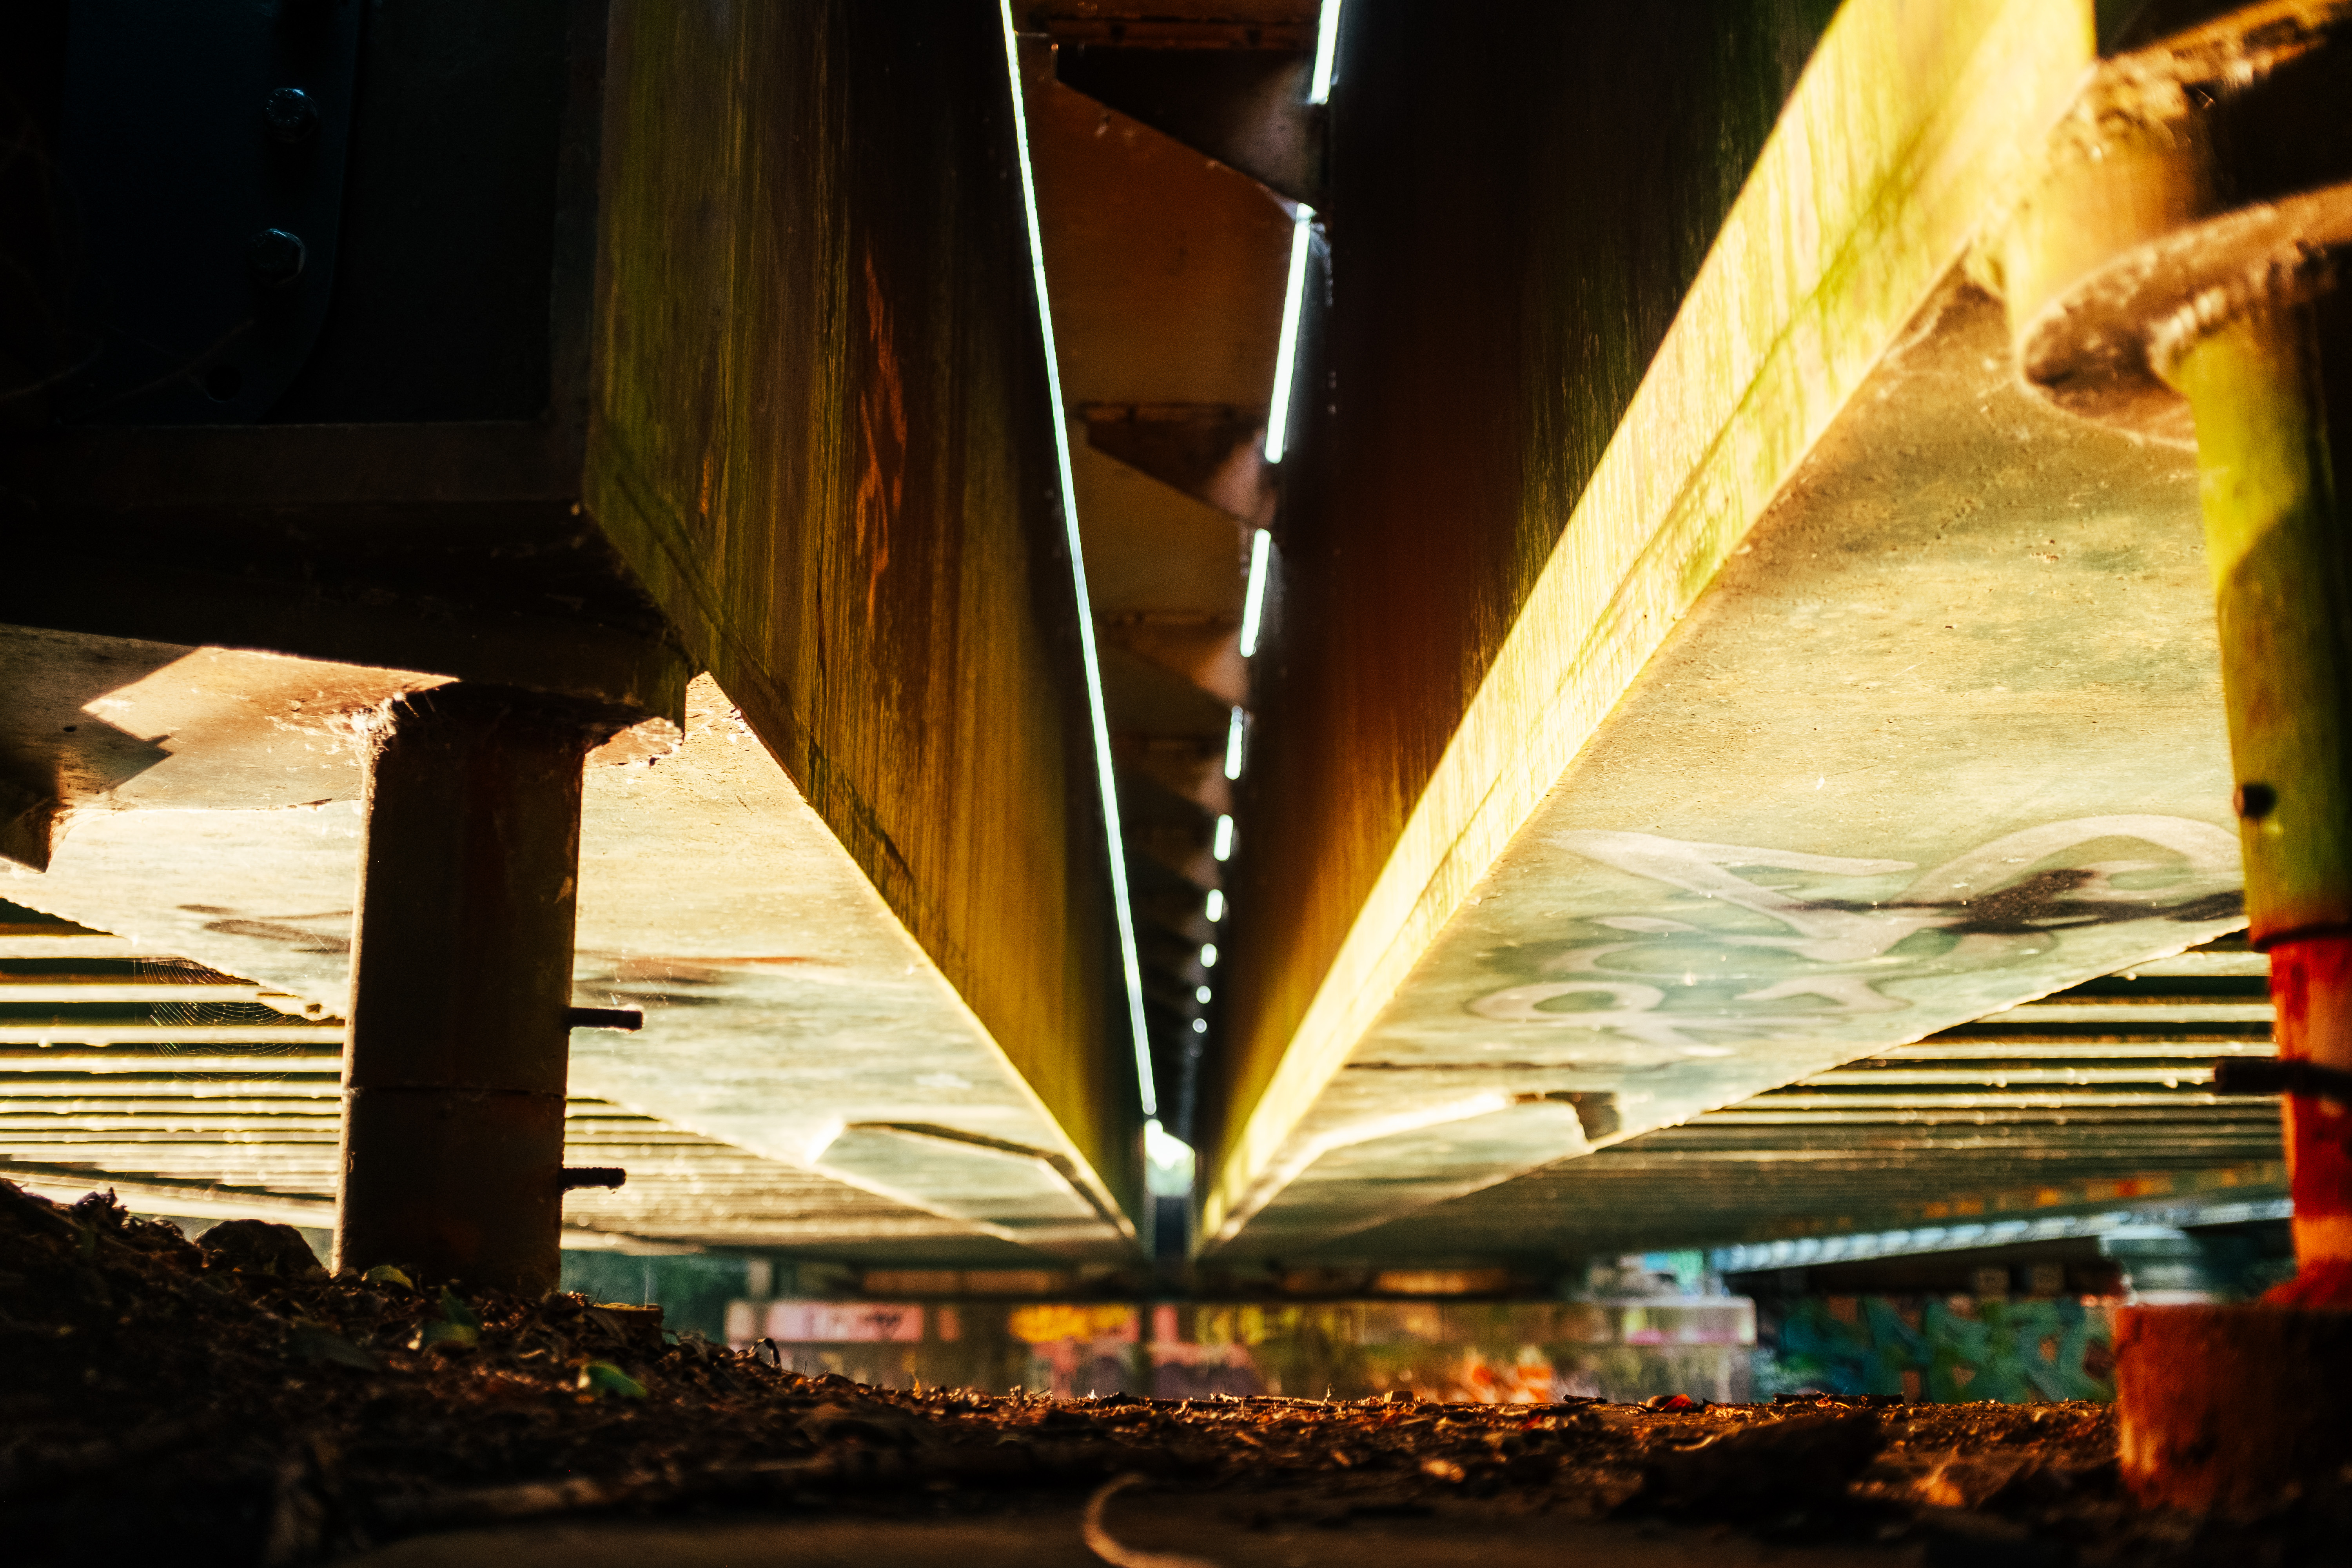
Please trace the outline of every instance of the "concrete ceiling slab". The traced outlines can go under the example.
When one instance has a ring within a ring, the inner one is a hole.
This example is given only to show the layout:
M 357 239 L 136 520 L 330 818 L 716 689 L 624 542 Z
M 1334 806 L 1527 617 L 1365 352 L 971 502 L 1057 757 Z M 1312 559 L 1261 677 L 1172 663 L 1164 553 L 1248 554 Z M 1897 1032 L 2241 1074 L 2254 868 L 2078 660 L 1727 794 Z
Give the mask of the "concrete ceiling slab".
M 1087 554 L 1089 588 L 1097 616 L 1108 619 L 1127 614 L 1185 610 L 1218 616 L 1237 627 L 1248 557 L 1248 531 L 1228 515 L 1110 457 L 1074 442 L 1072 457 L 1083 539 Z
M 1162 784 L 1200 809 L 1147 812 L 1121 828 L 1132 876 L 1145 1024 L 1168 1128 L 1190 1138 L 1213 980 L 1199 963 L 1210 891 L 1221 880 L 1213 825 L 1233 804 L 1222 766 L 1232 710 L 1248 700 L 1248 672 L 1238 644 L 1254 526 L 1271 521 L 1276 491 L 1260 444 L 1280 338 L 1293 226 L 1290 206 L 1254 178 L 1063 82 L 1057 71 L 1085 57 L 1074 46 L 1118 41 L 1047 24 L 1049 38 L 1024 43 L 1022 59 L 1043 251 L 1070 436 L 1076 506 L 1099 640 L 1106 711 L 1122 769 L 1121 797 L 1149 796 Z M 1243 122 L 1279 108 L 1261 91 L 1235 102 Z
M 1070 405 L 1221 405 L 1263 410 L 1268 398 L 1293 224 L 1283 203 L 1259 183 L 1052 79 L 1050 49 L 1034 48 L 1024 57 L 1033 153 L 1065 394 Z
M 2242 925 L 2229 763 L 2194 474 L 2188 458 L 2052 413 L 2014 382 L 2000 305 L 1955 278 L 1873 376 L 1325 1080 L 1222 1236 L 1237 1253 L 1282 1252 L 1700 1114 Z
M 2200 1194 L 2238 1202 L 2284 1194 L 2286 1175 L 2278 1107 L 2270 1097 L 2214 1094 L 2210 1079 L 2215 1060 L 2274 1056 L 2266 959 L 2227 939 L 2063 993 L 2060 1001 L 2015 1007 L 1713 1112 L 1521 1175 L 1291 1256 L 1556 1260 L 1677 1247 L 1746 1244 L 1758 1252 L 1796 1237 L 1817 1248 L 1875 1231 L 1967 1226 L 2125 1204 L 2171 1203 Z
M 931 1217 L 907 1239 L 919 1251 L 942 1233 L 1032 1245 L 1066 1257 L 1129 1257 L 1133 1231 L 1107 1188 L 993 1039 L 899 922 L 711 681 L 691 687 L 686 733 L 673 752 L 589 767 L 583 814 L 577 978 L 583 1002 L 644 1007 L 642 1033 L 574 1035 L 572 1089 Z M 78 815 L 46 874 L 14 867 L 0 887 L 12 900 L 306 996 L 339 1013 L 346 1007 L 352 908 L 361 843 L 354 753 L 337 801 L 306 810 L 111 810 Z M 874 1240 L 849 1212 L 838 1236 L 819 1226 L 803 1242 Z
M 11 819 L 0 852 L 37 868 L 68 812 L 141 808 L 319 805 L 356 793 L 360 718 L 394 695 L 446 684 L 444 676 L 291 658 L 268 654 L 15 626 L 0 626 L 0 664 L 10 675 L 0 693 L 0 810 Z
M 2236 923 L 2237 871 L 2193 488 L 2178 458 L 2030 408 L 2011 384 L 1999 310 L 1956 282 L 1979 227 L 2083 90 L 2095 46 L 2085 11 L 1995 1 L 1928 12 L 1865 0 L 1843 7 L 1819 42 L 1600 456 L 1554 495 L 1562 454 L 1533 450 L 1511 496 L 1546 547 L 1502 619 L 1456 626 L 1461 668 L 1482 672 L 1425 772 L 1382 770 L 1391 739 L 1443 692 L 1360 702 L 1315 762 L 1333 797 L 1268 853 L 1295 875 L 1272 879 L 1244 840 L 1235 897 L 1277 940 L 1249 948 L 1223 1141 L 1210 1164 L 1202 1247 L 1239 1256 L 1399 1212 L 1369 1183 L 1352 1219 L 1318 1180 L 1312 1227 L 1285 1221 L 1286 1191 L 1325 1159 L 1375 1162 L 1383 1137 L 1421 1137 L 1438 1101 L 1508 1120 L 1562 1095 L 1610 1110 L 1623 1138 L 2210 936 Z M 1391 572 L 1381 604 L 1352 606 L 1359 664 L 1380 665 L 1360 628 L 1413 610 L 1413 578 Z M 1298 789 L 1283 731 L 1271 738 L 1260 788 Z M 1526 277 L 1570 309 L 1578 280 L 1533 267 Z M 1324 819 L 1336 824 L 1312 859 L 1285 853 Z M 1434 669 L 1448 651 L 1442 637 L 1415 645 Z

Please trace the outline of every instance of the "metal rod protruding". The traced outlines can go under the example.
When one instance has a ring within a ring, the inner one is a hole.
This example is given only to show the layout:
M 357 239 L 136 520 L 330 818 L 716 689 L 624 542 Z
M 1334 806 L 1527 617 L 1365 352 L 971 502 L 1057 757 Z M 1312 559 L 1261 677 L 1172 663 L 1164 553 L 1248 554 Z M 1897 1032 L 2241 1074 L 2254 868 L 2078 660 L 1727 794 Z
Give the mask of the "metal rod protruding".
M 593 1188 L 617 1189 L 625 1184 L 626 1173 L 625 1169 L 611 1167 L 566 1167 L 562 1171 L 560 1180 L 562 1190 L 567 1191 Z
M 567 1027 L 574 1029 L 587 1028 L 634 1032 L 643 1028 L 644 1014 L 638 1009 L 575 1007 L 565 1009 L 564 1018 Z
M 2222 1058 L 2213 1063 L 2211 1087 L 2216 1094 L 2278 1094 L 2327 1097 L 2352 1103 L 2352 1073 L 2325 1066 L 2306 1059 Z

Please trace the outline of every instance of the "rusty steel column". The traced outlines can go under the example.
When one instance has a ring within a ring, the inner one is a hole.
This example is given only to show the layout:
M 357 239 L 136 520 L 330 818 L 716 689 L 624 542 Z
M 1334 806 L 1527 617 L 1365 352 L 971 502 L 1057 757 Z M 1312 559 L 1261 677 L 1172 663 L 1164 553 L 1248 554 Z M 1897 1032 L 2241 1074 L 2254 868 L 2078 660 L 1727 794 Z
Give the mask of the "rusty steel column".
M 2331 436 L 2327 371 L 2352 372 L 2352 350 L 2334 301 L 2315 302 L 2330 280 L 2316 268 L 2263 275 L 2231 296 L 2209 296 L 2156 330 L 2153 356 L 2191 404 L 2218 626 L 2252 942 L 2270 954 L 2279 1057 L 2328 1068 L 2352 1068 L 2352 536 L 2336 484 L 2343 441 Z M 2283 1100 L 2298 1273 L 2255 1305 L 2126 1309 L 2116 1326 L 2122 1462 L 2126 1478 L 2144 1500 L 2244 1517 L 2286 1505 L 2302 1481 L 2332 1474 L 2352 1455 L 2352 1440 L 2332 1394 L 2352 1366 L 2352 1108 L 2291 1084 Z M 2352 431 L 2352 396 L 2337 397 L 2334 426 Z
M 394 1265 L 420 1279 L 542 1293 L 558 1283 L 566 1073 L 583 755 L 616 725 L 575 705 L 508 689 L 457 686 L 413 694 L 389 704 L 369 748 L 365 797 L 366 836 L 357 912 L 335 1252 L 337 1269 Z
M 2125 1307 L 2115 1339 L 2121 1478 L 2142 1503 L 2244 1517 L 2289 1507 L 2336 1483 L 2352 1459 L 2352 1430 L 2333 1394 L 2352 1373 L 2352 1110 L 2336 1099 L 2352 1065 L 2352 526 L 2340 489 L 2352 447 L 2352 298 L 2337 283 L 2352 252 L 2352 141 L 2339 107 L 2352 86 L 2352 16 L 2337 9 L 2247 5 L 2100 64 L 2017 185 L 2013 207 L 1980 238 L 1971 275 L 2003 294 L 2022 381 L 2055 406 L 2155 445 L 2195 448 L 2215 608 L 2252 941 L 2270 955 L 2280 1061 L 2217 1063 L 2216 1091 L 2281 1093 L 2299 1268 L 2260 1303 Z
M 2179 348 L 2169 377 L 2189 398 L 2195 416 L 2209 560 L 2213 574 L 2252 943 L 2270 954 L 2280 1058 L 2352 1069 L 2352 533 L 2338 500 L 2325 371 L 2352 360 L 2352 343 L 2324 341 L 2319 306 L 2296 298 L 2305 287 L 2289 277 L 2274 284 L 2284 298 L 2259 300 Z M 2312 1094 L 2283 1096 L 2298 1276 L 2270 1297 L 2275 1304 L 2352 1305 L 2352 1109 Z M 2352 406 L 2333 410 L 2337 428 L 2352 424 Z

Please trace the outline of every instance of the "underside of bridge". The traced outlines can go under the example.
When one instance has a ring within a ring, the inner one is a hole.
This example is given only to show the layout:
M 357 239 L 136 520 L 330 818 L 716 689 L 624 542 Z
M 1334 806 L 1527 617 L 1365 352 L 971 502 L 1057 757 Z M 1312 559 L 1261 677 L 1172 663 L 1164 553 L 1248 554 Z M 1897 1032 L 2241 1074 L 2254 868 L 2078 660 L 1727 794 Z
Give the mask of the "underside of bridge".
M 0 1176 L 62 1201 L 110 1186 L 135 1211 L 331 1231 L 333 1265 L 541 1291 L 614 1254 L 727 1262 L 738 1306 L 1015 1294 L 1132 1303 L 1591 1296 L 1637 1254 L 1702 1258 L 1685 1291 L 1855 1259 L 2287 1217 L 2316 1303 L 2352 1261 L 2342 1102 L 2352 889 L 2352 652 L 2325 403 L 2343 375 L 2331 255 L 2352 234 L 2342 5 L 1714 0 L 1662 5 L 1332 0 L 949 0 L 685 6 L 599 0 L 197 7 L 52 0 L 6 22 L 8 314 L 0 359 Z

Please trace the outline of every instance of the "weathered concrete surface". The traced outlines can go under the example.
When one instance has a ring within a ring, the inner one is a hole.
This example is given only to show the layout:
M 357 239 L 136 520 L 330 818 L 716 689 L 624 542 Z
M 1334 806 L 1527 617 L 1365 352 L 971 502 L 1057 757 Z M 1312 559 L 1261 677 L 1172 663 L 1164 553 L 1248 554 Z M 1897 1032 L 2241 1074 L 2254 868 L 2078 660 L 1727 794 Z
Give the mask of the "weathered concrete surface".
M 1860 395 L 1356 1043 L 1286 1146 L 1284 1189 L 1242 1237 L 1242 1247 L 1291 1247 L 1584 1152 L 1583 1124 L 1612 1142 L 2242 925 L 2228 766 L 2193 478 L 2185 457 L 2067 418 L 2021 393 L 2008 371 L 1999 305 L 1956 281 Z
M 574 1033 L 571 1088 L 957 1223 L 968 1233 L 1084 1257 L 1125 1256 L 1129 1232 L 1105 1181 L 711 681 L 693 685 L 687 736 L 672 754 L 589 767 L 583 809 L 577 984 L 582 1004 L 646 1008 L 641 1034 Z M 47 874 L 12 868 L 0 889 L 17 901 L 314 999 L 339 1014 L 346 1006 L 352 903 L 361 849 L 358 809 L 346 792 L 337 803 L 299 811 L 93 811 L 70 826 Z M 865 1240 L 864 1212 L 845 1211 L 839 1235 L 812 1227 L 794 1238 L 804 1245 Z
M 352 797 L 359 726 L 376 705 L 395 694 L 442 685 L 447 677 L 244 652 L 12 626 L 0 629 L 0 855 L 37 869 L 71 811 L 150 808 L 288 807 Z
M 614 7 L 601 141 L 597 343 L 584 503 L 705 668 L 715 675 L 816 814 L 1108 1189 L 1133 1202 L 1140 1192 L 1138 1094 L 1124 1054 L 1102 1048 L 1115 971 L 1108 857 L 1093 791 L 1074 600 L 1053 490 L 1055 465 L 998 12 L 988 6 L 936 3 L 886 6 L 806 1 L 711 10 L 625 3 Z
M 1122 1233 L 1141 1184 L 1135 1086 L 1121 1052 L 1104 1050 L 1109 858 L 1092 793 L 1073 595 L 1055 512 L 1054 449 L 997 14 L 984 5 L 803 4 L 686 12 L 622 3 L 520 11 L 483 47 L 517 83 L 488 120 L 427 93 L 436 122 L 386 143 L 446 161 L 453 124 L 493 140 L 478 155 L 514 185 L 499 230 L 541 258 L 520 305 L 492 279 L 508 326 L 525 316 L 546 412 L 404 399 L 441 381 L 479 391 L 493 370 L 450 359 L 438 331 L 400 331 L 380 287 L 342 301 L 362 330 L 329 370 L 373 362 L 357 402 L 296 397 L 278 427 L 26 434 L 9 513 L 36 549 L 0 591 L 8 620 L 38 631 L 0 647 L 12 669 L 32 656 L 55 679 L 0 698 L 0 852 L 39 865 L 67 807 L 84 813 L 55 879 L 24 883 L 23 900 L 341 1004 L 357 784 L 335 727 L 389 694 L 457 677 L 609 702 L 673 721 L 689 673 L 716 670 L 761 739 L 761 776 L 721 796 L 669 794 L 615 830 L 649 857 L 583 922 L 610 988 L 634 953 L 659 960 L 625 986 L 664 994 L 667 963 L 714 958 L 747 1003 L 745 1030 L 783 1030 L 799 1066 L 894 1090 L 839 1106 L 731 1078 L 717 1047 L 704 1110 L 803 1161 L 827 1146 L 863 1179 L 953 1188 L 961 1205 L 1085 1246 Z M 1034 1150 L 845 1127 L 913 1105 L 918 1119 Z M 985 1043 L 967 1096 L 926 1053 L 933 1037 Z M 656 1075 L 666 1091 L 693 1089 L 710 1032 L 681 1036 Z M 688 964 L 666 1017 L 715 1017 Z M 441 46 L 403 26 L 384 59 L 414 66 Z M 369 177 L 410 191 L 436 171 L 405 164 Z M 669 888 L 684 858 L 702 868 L 699 887 Z M 834 922 L 776 928 L 779 908 Z M 772 834 L 743 800 L 790 816 Z M 729 900 L 782 888 L 741 918 Z M 475 167 L 438 173 L 478 195 Z M 271 653 L 350 661 L 323 670 Z
M 1275 494 L 1259 447 L 1283 315 L 1292 220 L 1283 203 L 1258 181 L 1056 79 L 1072 49 L 1028 39 L 1022 56 L 1044 249 L 1071 437 L 1076 505 L 1101 654 L 1108 721 L 1115 739 L 1146 1004 L 1163 1120 L 1188 1138 L 1202 1038 L 1192 1027 L 1212 1011 L 1199 993 L 1217 981 L 1197 960 L 1202 945 L 1218 934 L 1203 906 L 1222 870 L 1209 852 L 1215 816 L 1233 808 L 1223 763 L 1232 707 L 1248 702 L 1247 671 L 1237 647 L 1252 524 L 1269 521 Z M 1203 50 L 1088 50 L 1085 58 L 1174 55 L 1197 62 Z M 1066 17 L 1038 16 L 1055 30 Z
M 1291 1136 L 1288 1186 L 1244 1237 L 1249 1246 L 1296 1246 L 1584 1151 L 1566 1095 L 1610 1143 L 2243 924 L 2218 679 L 2192 476 L 2183 457 L 2057 416 L 2016 389 L 2001 352 L 2000 307 L 1958 284 L 1929 307 L 1911 344 L 1881 369 L 1442 932 Z
M 1930 302 L 2004 184 L 2070 103 L 2093 49 L 2088 10 L 1991 5 L 1925 16 L 1863 3 L 1831 28 L 1581 494 L 1570 446 L 1526 453 L 1543 424 L 1496 431 L 1467 458 L 1519 472 L 1516 496 L 1474 489 L 1463 510 L 1560 530 L 1512 616 L 1360 581 L 1346 612 L 1382 640 L 1350 675 L 1344 739 L 1297 685 L 1267 717 L 1261 835 L 1278 841 L 1247 869 L 1236 908 L 1284 911 L 1235 942 L 1253 1033 L 1234 1069 L 1232 1126 L 1206 1205 L 1207 1245 L 1284 1248 L 1508 1177 L 1553 1128 L 1557 1155 L 1580 1152 L 1563 1095 L 1610 1105 L 1621 1138 L 2235 926 L 2237 872 L 2191 481 L 2177 456 L 2036 412 L 2012 392 L 1997 311 L 1964 295 Z M 1476 683 L 1439 756 L 1416 765 L 1434 677 L 1399 662 L 1413 638 L 1450 645 Z M 1322 486 L 1336 530 L 1393 511 L 1370 496 L 1343 391 Z M 1446 554 L 1347 548 L 1311 562 L 1353 582 L 1357 555 L 1419 563 L 1442 585 Z M 1320 610 L 1286 629 L 1285 648 L 1334 635 L 1331 582 Z M 1528 285 L 1573 319 L 1574 279 L 1528 266 Z M 1290 833 L 1311 800 L 1325 819 Z
M 1226 886 L 1233 901 L 1219 1129 L 1203 1128 L 1203 1148 L 1234 1150 L 1294 1044 L 1329 1033 L 1309 1009 L 1365 990 L 1369 952 L 1343 972 L 1343 947 L 1381 948 L 1411 919 L 1410 950 L 1432 926 L 1407 912 L 1459 823 L 1452 805 L 1411 845 L 1407 827 L 1677 312 L 1832 6 L 1742 4 L 1633 8 L 1533 2 L 1489 7 L 1477 29 L 1398 0 L 1351 0 L 1342 17 L 1340 79 L 1331 107 L 1330 255 L 1326 308 L 1307 312 L 1299 397 L 1284 469 L 1278 594 L 1253 695 L 1259 738 L 1237 813 L 1241 839 Z M 1692 368 L 1704 386 L 1662 400 L 1653 428 L 1614 464 L 1667 487 L 1686 446 L 1706 443 L 1778 334 L 1769 300 L 1803 283 L 1760 257 L 1755 279 L 1735 268 L 1740 354 L 1717 371 L 1711 347 Z M 1813 234 L 1815 214 L 1767 215 L 1758 238 Z M 1498 766 L 1482 752 L 1453 792 L 1475 801 Z M 1617 578 L 1602 565 L 1588 586 L 1605 596 Z M 1204 1182 L 1213 1190 L 1223 1153 L 1204 1157 Z M 1864 112 L 1823 142 L 1873 123 Z M 1825 145 L 1820 172 L 1843 178 Z

